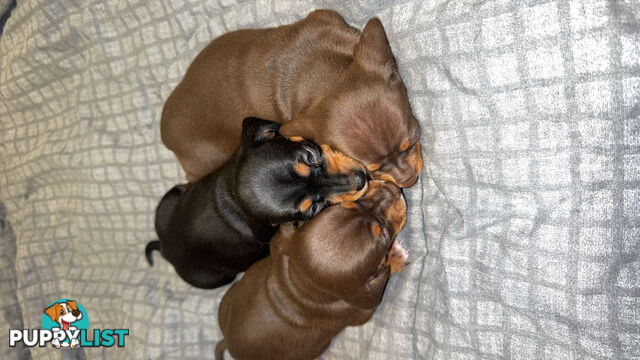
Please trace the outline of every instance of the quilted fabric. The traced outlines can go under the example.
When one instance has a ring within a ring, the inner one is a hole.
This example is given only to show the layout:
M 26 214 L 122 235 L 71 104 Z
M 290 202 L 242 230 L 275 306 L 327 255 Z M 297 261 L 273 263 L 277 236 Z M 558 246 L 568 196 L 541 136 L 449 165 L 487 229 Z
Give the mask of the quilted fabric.
M 412 265 L 391 280 L 379 308 L 369 324 L 342 331 L 322 359 L 639 359 L 640 353 L 640 5 L 637 0 L 419 1 L 302 1 L 284 0 L 148 1 L 20 0 L 7 19 L 0 40 L 0 260 L 0 338 L 11 328 L 40 328 L 43 308 L 59 298 L 74 298 L 86 308 L 92 328 L 130 328 L 125 348 L 83 348 L 72 351 L 0 346 L 0 357 L 7 359 L 103 358 L 108 359 L 213 359 L 213 349 L 221 335 L 217 326 L 217 305 L 226 288 L 206 292 L 187 286 L 164 259 L 150 269 L 143 257 L 143 247 L 153 237 L 154 207 L 165 191 L 185 178 L 177 162 L 160 141 L 159 120 L 163 103 L 199 51 L 212 39 L 232 29 L 274 26 L 299 20 L 314 8 L 332 8 L 343 14 L 347 22 L 361 29 L 369 17 L 379 16 L 385 26 L 416 115 L 421 124 L 425 169 L 417 185 L 405 192 L 409 205 L 407 226 L 398 237 L 410 251 Z

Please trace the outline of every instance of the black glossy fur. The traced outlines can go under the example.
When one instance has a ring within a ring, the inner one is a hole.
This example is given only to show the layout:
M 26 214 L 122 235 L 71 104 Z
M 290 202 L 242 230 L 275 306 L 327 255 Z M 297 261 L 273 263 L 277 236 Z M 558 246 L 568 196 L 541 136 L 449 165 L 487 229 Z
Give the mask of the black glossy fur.
M 306 140 L 296 142 L 288 140 L 278 133 L 279 123 L 248 117 L 243 123 L 241 146 L 223 166 L 194 183 L 173 187 L 162 199 L 157 209 L 155 227 L 160 241 L 151 241 L 146 248 L 147 259 L 153 266 L 152 250 L 160 250 L 164 258 L 174 265 L 177 272 L 185 281 L 199 288 L 215 288 L 231 282 L 239 272 L 246 270 L 249 266 L 269 254 L 269 241 L 281 223 L 307 220 L 319 213 L 327 204 L 327 199 L 334 194 L 353 190 L 355 180 L 358 188 L 364 187 L 366 175 L 358 173 L 350 174 L 328 174 L 324 171 L 322 149 L 314 143 Z M 309 176 L 301 176 L 295 169 L 295 165 L 301 162 L 311 166 Z M 310 207 L 300 205 L 307 199 L 313 201 Z

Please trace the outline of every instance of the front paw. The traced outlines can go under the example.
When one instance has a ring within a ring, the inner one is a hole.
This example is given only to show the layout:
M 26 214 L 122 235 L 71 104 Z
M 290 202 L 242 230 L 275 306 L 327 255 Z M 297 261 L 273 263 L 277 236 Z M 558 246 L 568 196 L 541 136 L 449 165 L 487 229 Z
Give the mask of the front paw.
M 388 253 L 386 259 L 385 263 L 390 267 L 390 274 L 398 273 L 404 270 L 408 264 L 408 251 L 402 247 L 402 246 L 398 241 L 394 241 L 391 248 Z

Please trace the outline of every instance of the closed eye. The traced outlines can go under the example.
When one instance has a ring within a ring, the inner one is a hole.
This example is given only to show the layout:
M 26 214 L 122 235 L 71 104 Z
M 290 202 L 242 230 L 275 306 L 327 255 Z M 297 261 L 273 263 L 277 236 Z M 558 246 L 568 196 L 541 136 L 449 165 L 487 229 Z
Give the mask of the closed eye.
M 313 204 L 310 209 L 310 216 L 313 217 L 317 215 L 323 208 L 323 204 L 321 202 L 317 202 Z
M 305 154 L 303 155 L 303 159 L 305 163 L 309 166 L 315 167 L 319 166 L 319 159 L 317 155 L 311 150 L 309 149 L 305 149 Z

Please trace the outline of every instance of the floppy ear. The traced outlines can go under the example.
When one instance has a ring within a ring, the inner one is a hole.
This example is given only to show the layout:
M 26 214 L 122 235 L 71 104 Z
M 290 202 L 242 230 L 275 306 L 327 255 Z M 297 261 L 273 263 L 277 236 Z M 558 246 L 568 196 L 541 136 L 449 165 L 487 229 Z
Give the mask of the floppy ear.
M 380 302 L 390 276 L 390 267 L 387 265 L 383 265 L 378 268 L 376 275 L 363 285 L 364 286 L 355 293 L 359 294 L 347 300 L 351 304 L 363 309 L 374 309 Z
M 355 289 L 344 294 L 344 300 L 355 306 L 364 309 L 374 309 L 380 302 L 389 278 L 391 274 L 391 267 L 385 261 L 386 253 L 380 257 L 375 255 L 380 255 L 380 251 L 374 250 L 372 254 L 373 258 L 378 264 L 376 271 L 364 284 L 360 284 L 359 288 Z M 391 238 L 392 236 L 388 228 L 385 226 L 381 228 L 371 225 L 372 235 L 377 242 L 386 244 L 393 240 Z M 375 265 L 370 262 L 369 266 Z
M 58 315 L 60 310 L 60 306 L 58 303 L 54 303 L 49 307 L 44 310 L 44 313 L 48 316 L 49 316 L 52 321 L 57 322 Z
M 368 21 L 363 30 L 359 41 L 354 50 L 354 61 L 357 62 L 367 69 L 378 69 L 383 68 L 388 72 L 388 76 L 397 75 L 397 71 L 393 54 L 381 21 L 377 18 L 373 18 Z
M 242 137 L 243 141 L 248 142 L 260 142 L 274 138 L 278 133 L 279 127 L 280 129 L 280 124 L 275 122 L 261 119 L 253 117 L 248 117 L 243 120 Z
M 69 307 L 73 310 L 78 310 L 76 301 L 70 300 L 69 299 L 66 303 L 68 307 Z

